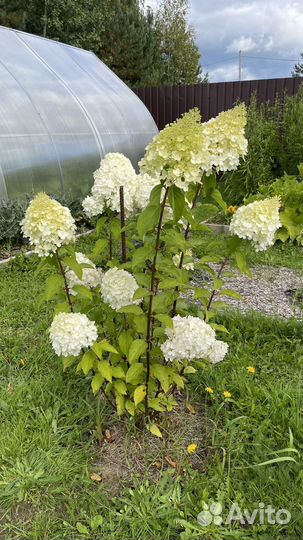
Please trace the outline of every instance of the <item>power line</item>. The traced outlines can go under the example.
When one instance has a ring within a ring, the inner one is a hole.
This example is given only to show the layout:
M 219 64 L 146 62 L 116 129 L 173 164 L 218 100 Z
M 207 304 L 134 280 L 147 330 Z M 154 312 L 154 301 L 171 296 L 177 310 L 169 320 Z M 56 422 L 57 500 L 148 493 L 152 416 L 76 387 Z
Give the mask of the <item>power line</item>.
M 260 59 L 264 60 L 279 61 L 296 62 L 300 60 L 298 59 L 292 59 L 274 58 L 258 56 L 244 55 L 243 55 L 245 58 Z
M 254 56 L 248 55 L 242 53 L 242 58 L 266 60 L 275 61 L 276 61 L 297 62 L 301 60 L 299 58 L 295 59 L 285 59 L 276 57 L 276 58 L 258 56 Z M 234 56 L 236 57 L 231 57 L 223 59 L 213 62 L 209 64 L 203 64 L 203 67 L 209 67 L 213 65 L 238 59 L 238 57 Z

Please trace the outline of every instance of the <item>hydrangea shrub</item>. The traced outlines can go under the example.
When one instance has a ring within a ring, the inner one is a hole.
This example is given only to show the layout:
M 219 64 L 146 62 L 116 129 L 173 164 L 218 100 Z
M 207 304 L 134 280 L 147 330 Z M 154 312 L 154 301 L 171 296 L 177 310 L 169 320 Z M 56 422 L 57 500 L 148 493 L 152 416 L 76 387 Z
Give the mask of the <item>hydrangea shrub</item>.
M 215 322 L 216 312 L 223 302 L 217 302 L 217 295 L 237 296 L 234 292 L 224 288 L 224 269 L 228 260 L 242 271 L 249 272 L 245 257 L 250 241 L 255 249 L 265 249 L 274 242 L 275 232 L 280 226 L 278 197 L 237 209 L 232 220 L 231 229 L 233 234 L 226 242 L 225 250 L 195 260 L 194 251 L 207 227 L 204 210 L 212 204 L 228 211 L 216 183 L 216 173 L 237 166 L 247 147 L 244 131 L 246 110 L 242 104 L 203 125 L 198 110 L 191 111 L 158 134 L 148 146 L 140 165 L 140 175 L 136 174 L 127 158 L 119 154 L 107 154 L 94 176 L 95 180 L 91 195 L 84 201 L 84 207 L 90 215 L 100 214 L 109 208 L 111 219 L 108 225 L 106 216 L 101 216 L 96 227 L 97 240 L 92 254 L 87 255 L 74 251 L 75 226 L 69 211 L 43 194 L 36 197 L 29 206 L 22 226 L 35 250 L 43 260 L 42 266 L 48 269 L 44 300 L 58 300 L 50 330 L 50 339 L 55 353 L 63 358 L 64 369 L 74 366 L 88 378 L 94 393 L 101 392 L 116 409 L 118 415 L 126 414 L 139 419 L 145 418 L 146 426 L 154 435 L 162 436 L 157 424 L 160 412 L 171 411 L 176 403 L 175 390 L 182 390 L 191 374 L 202 368 L 214 369 L 213 365 L 223 361 L 228 351 L 227 343 L 218 337 L 227 330 Z M 198 287 L 191 282 L 191 275 L 197 268 L 208 276 L 207 286 Z M 114 252 L 111 235 L 122 240 L 122 253 Z M 124 224 L 125 210 L 128 218 Z

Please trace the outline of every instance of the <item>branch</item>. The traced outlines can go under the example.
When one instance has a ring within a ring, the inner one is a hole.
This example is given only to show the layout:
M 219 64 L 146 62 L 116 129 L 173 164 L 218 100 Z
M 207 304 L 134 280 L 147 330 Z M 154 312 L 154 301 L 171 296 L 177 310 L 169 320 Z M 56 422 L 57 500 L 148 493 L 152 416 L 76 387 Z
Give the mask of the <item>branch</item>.
M 167 198 L 169 190 L 168 186 L 165 191 L 163 199 L 161 204 L 161 208 L 157 230 L 155 248 L 155 252 L 152 263 L 151 274 L 150 294 L 149 301 L 148 313 L 147 318 L 147 335 L 146 339 L 148 347 L 146 355 L 147 361 L 146 384 L 145 409 L 145 414 L 148 415 L 148 390 L 150 374 L 150 357 L 152 346 L 153 322 L 152 312 L 153 304 L 153 298 L 155 294 L 156 276 L 156 271 L 157 259 L 160 246 L 160 240 L 162 225 L 164 211 Z

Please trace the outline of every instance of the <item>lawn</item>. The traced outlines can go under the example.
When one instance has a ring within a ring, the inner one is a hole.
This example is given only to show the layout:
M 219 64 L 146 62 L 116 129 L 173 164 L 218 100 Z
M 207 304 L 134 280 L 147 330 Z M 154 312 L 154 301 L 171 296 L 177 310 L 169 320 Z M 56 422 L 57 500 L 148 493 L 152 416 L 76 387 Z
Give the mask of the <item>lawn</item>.
M 63 374 L 60 361 L 54 354 L 48 341 L 47 329 L 51 321 L 52 305 L 38 307 L 37 301 L 45 279 L 36 272 L 36 259 L 32 257 L 0 269 L 0 374 L 1 378 L 0 401 L 1 426 L 0 449 L 0 538 L 42 540 L 96 538 L 107 540 L 223 539 L 299 539 L 303 528 L 302 497 L 303 477 L 301 452 L 303 444 L 303 355 L 302 324 L 294 320 L 287 322 L 254 314 L 246 316 L 230 311 L 220 317 L 229 331 L 230 352 L 225 362 L 191 377 L 187 406 L 181 402 L 172 435 L 160 442 L 121 421 L 117 424 L 107 406 L 100 397 L 93 397 L 88 380 L 70 370 Z M 221 502 L 225 519 L 232 502 L 251 511 L 261 503 L 292 512 L 289 524 L 220 525 L 198 526 L 197 516 L 203 509 L 203 503 Z M 299 248 L 274 247 L 263 256 L 255 256 L 252 262 L 300 268 Z M 197 453 L 189 455 L 186 448 L 191 443 L 198 443 Z M 119 474 L 118 465 L 123 468 L 123 460 L 133 473 Z M 81 240 L 82 247 L 89 248 L 92 239 Z M 224 390 L 232 393 L 229 401 L 223 398 Z M 249 365 L 256 368 L 255 375 L 246 371 Z M 211 395 L 206 391 L 206 386 L 215 390 Z M 180 419 L 187 429 L 181 430 Z M 263 465 L 268 459 L 276 462 Z

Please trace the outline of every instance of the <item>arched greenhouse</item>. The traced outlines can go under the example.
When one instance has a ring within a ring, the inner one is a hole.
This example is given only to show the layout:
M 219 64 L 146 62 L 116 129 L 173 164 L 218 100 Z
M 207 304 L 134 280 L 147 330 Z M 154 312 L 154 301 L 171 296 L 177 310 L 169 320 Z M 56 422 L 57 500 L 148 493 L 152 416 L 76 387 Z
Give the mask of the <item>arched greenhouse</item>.
M 0 26 L 0 83 L 1 89 L 0 112 L 0 202 L 42 190 L 51 193 L 64 193 L 77 197 L 87 194 L 92 183 L 92 173 L 98 167 L 100 160 L 107 152 L 114 151 L 121 152 L 130 158 L 135 166 L 143 153 L 145 147 L 157 131 L 156 125 L 147 109 L 135 94 L 105 65 L 91 52 L 40 37 L 6 28 Z

